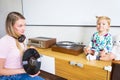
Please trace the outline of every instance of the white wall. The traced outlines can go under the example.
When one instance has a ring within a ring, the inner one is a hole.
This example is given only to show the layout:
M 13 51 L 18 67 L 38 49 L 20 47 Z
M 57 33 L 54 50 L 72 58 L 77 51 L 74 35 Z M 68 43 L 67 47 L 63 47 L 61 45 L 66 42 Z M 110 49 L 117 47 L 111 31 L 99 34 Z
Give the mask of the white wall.
M 38 0 L 23 0 L 23 11 L 26 18 L 26 21 L 28 25 L 84 25 L 82 24 L 86 25 L 93 22 L 95 26 L 96 20 L 95 16 L 104 15 L 109 16 L 111 19 L 111 25 L 113 22 L 115 26 L 116 25 L 120 26 L 119 23 L 119 12 L 120 14 L 119 0 L 114 1 L 114 0 L 98 0 L 100 1 L 94 0 L 56 0 L 42 0 L 44 1 Z M 40 36 L 49 37 L 54 37 L 59 41 L 65 40 L 77 42 L 82 42 L 87 45 L 90 40 L 92 35 L 96 30 L 96 27 L 85 27 L 79 26 L 81 27 L 70 26 L 64 27 L 66 26 L 27 26 L 27 29 L 26 34 L 28 38 L 31 37 L 36 37 Z M 110 31 L 113 35 L 119 33 L 120 28 L 118 27 L 112 27 Z M 108 2 L 109 1 L 109 4 L 107 4 Z M 102 7 L 101 5 L 102 3 Z M 93 11 L 90 11 L 91 10 Z
M 27 38 L 34 37 L 42 36 L 47 37 L 54 37 L 58 40 L 57 41 L 67 40 L 77 42 L 83 42 L 84 44 L 88 44 L 89 41 L 91 36 L 93 33 L 94 32 L 96 31 L 96 27 L 76 27 L 72 26 L 74 27 L 69 26 L 71 27 L 67 26 L 69 27 L 59 26 L 26 26 L 26 33 L 25 33 L 27 37 Z M 4 24 L 6 16 L 8 13 L 9 12 L 14 10 L 17 11 L 22 12 L 22 9 L 21 0 L 0 0 L 0 37 L 4 35 L 5 33 L 4 27 L 6 26 Z M 113 35 L 118 34 L 120 34 L 119 31 L 120 31 L 120 27 L 111 27 L 110 31 Z
M 96 16 L 105 15 L 103 16 L 108 16 L 112 19 L 111 23 L 112 27 L 114 25 L 120 25 L 120 14 L 120 4 L 119 6 L 120 0 L 23 0 L 23 10 L 25 17 L 26 15 L 27 24 L 32 25 L 95 25 L 96 23 Z
M 41 36 L 46 37 L 53 37 L 57 39 L 57 41 L 61 41 L 64 40 L 62 41 L 66 40 L 68 41 L 81 42 L 79 43 L 83 42 L 84 44 L 88 44 L 91 38 L 92 34 L 96 31 L 96 27 L 62 27 L 64 26 L 60 27 L 54 27 L 50 26 L 52 27 L 44 26 L 27 26 L 26 29 L 26 33 L 25 33 L 27 37 L 28 38 L 33 37 L 37 37 Z M 110 32 L 113 36 L 117 34 L 120 34 L 120 27 L 111 27 Z
M 47 37 L 52 37 L 57 39 L 57 41 L 68 40 L 66 41 L 71 41 L 80 42 L 82 38 L 81 36 L 83 35 L 82 29 L 84 28 L 80 27 L 54 27 L 40 26 L 41 27 L 37 26 L 27 26 L 26 30 L 27 28 L 26 33 L 27 37 L 36 37 L 40 36 Z
M 21 13 L 22 13 L 22 9 L 21 0 L 0 0 L 0 39 L 4 34 L 5 36 L 5 20 L 8 13 L 12 11 L 17 11 Z

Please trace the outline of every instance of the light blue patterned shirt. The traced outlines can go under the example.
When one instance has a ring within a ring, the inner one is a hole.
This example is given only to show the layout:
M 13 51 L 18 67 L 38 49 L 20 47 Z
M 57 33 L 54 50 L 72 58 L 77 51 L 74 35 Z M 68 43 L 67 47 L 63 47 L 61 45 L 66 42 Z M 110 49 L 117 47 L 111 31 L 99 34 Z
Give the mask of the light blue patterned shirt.
M 92 37 L 90 42 L 89 46 L 91 46 L 91 50 L 95 50 L 94 51 L 99 53 L 100 51 L 100 50 L 104 49 L 106 53 L 111 52 L 113 44 L 112 37 L 110 33 L 106 33 L 105 35 L 101 36 L 97 33 L 99 32 L 95 32 Z

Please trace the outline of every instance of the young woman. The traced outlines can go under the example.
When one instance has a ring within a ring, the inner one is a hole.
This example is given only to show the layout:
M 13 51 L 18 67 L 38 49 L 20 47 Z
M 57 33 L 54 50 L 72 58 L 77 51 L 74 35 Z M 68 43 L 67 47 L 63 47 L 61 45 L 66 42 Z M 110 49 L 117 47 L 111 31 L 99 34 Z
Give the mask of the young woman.
M 22 57 L 23 53 L 26 48 L 24 43 L 25 37 L 24 35 L 25 29 L 26 24 L 24 16 L 17 12 L 10 12 L 7 17 L 6 20 L 6 35 L 1 38 L 0 41 L 0 80 L 44 80 L 44 79 L 38 76 L 37 75 L 41 72 L 36 73 L 38 74 L 32 75 L 28 75 L 24 70 L 22 66 Z

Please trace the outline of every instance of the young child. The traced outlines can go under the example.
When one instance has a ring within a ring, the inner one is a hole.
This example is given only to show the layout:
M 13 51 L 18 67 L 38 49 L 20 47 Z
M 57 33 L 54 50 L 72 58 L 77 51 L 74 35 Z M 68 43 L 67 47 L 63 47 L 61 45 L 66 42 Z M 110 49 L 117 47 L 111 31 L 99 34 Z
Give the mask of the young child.
M 110 25 L 110 21 L 111 21 L 109 17 L 105 16 L 100 16 L 95 18 L 97 18 L 97 24 L 96 29 L 97 27 L 97 32 L 94 33 L 88 46 L 84 48 L 84 51 L 86 55 L 86 58 L 89 60 L 108 60 L 109 55 L 111 52 L 113 44 L 112 41 L 112 37 L 110 33 L 109 34 Z

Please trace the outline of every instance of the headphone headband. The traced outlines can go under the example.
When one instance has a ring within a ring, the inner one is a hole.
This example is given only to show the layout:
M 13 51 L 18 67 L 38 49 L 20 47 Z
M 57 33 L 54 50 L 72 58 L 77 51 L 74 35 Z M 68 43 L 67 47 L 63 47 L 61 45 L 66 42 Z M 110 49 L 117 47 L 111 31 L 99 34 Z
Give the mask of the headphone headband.
M 27 38 L 26 37 L 25 35 L 21 35 L 21 36 L 17 38 L 13 36 L 13 38 L 17 39 L 20 43 L 25 42 L 23 41 Z
M 18 37 L 18 41 L 22 43 L 23 42 L 25 42 L 23 41 L 27 38 L 26 37 L 25 35 L 20 35 L 22 36 Z

